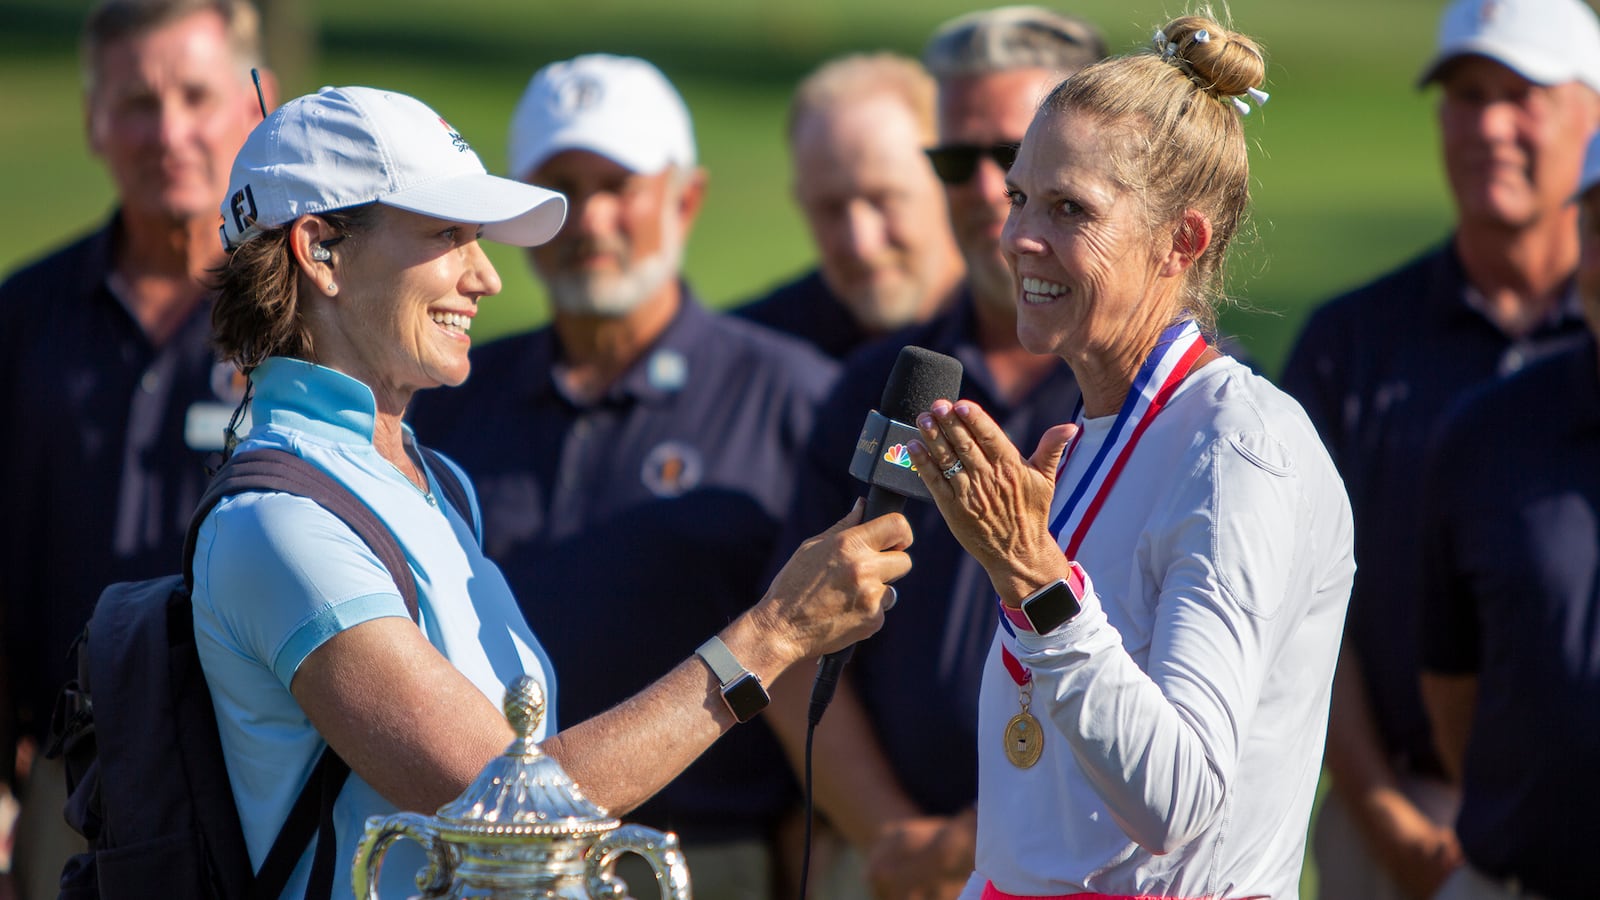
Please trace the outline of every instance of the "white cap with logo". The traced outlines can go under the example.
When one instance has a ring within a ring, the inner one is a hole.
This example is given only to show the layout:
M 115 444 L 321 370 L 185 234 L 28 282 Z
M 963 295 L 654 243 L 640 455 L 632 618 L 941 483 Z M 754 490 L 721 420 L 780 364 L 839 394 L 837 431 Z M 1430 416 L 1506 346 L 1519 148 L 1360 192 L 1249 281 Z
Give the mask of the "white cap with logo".
M 689 167 L 695 164 L 695 145 L 690 116 L 683 99 L 658 68 L 643 59 L 591 53 L 542 67 L 531 79 L 515 111 L 511 125 L 508 154 L 510 175 L 523 179 L 551 157 L 564 150 L 586 150 L 605 157 L 638 174 L 653 175 L 671 166 Z
M 319 92 L 291 100 L 272 112 L 249 136 L 234 160 L 221 228 L 224 245 L 231 249 L 268 229 L 290 223 L 300 216 L 373 203 L 458 222 L 482 225 L 486 238 L 511 245 L 534 246 L 554 237 L 565 219 L 566 199 L 559 193 L 488 174 L 479 157 L 455 129 L 425 104 L 407 95 L 365 87 L 323 87 Z
M 1445 64 L 1462 55 L 1480 55 L 1501 63 L 1531 82 L 1547 86 L 1578 80 L 1600 93 L 1600 20 L 1584 0 L 1456 0 L 1445 12 L 1440 22 L 1437 52 L 1423 72 L 1418 85 L 1425 85 L 1438 77 Z

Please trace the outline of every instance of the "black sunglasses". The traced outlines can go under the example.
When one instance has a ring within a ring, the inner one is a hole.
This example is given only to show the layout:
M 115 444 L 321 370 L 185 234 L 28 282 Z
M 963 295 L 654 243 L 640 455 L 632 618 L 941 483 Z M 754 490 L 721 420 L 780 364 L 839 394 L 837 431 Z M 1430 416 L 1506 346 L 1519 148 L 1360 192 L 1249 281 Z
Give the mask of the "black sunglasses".
M 1019 144 L 1007 142 L 986 146 L 963 144 L 948 145 L 925 149 L 925 153 L 929 159 L 939 180 L 948 185 L 963 184 L 970 180 L 975 172 L 981 156 L 987 155 L 1004 171 L 1009 171 L 1017 156 Z

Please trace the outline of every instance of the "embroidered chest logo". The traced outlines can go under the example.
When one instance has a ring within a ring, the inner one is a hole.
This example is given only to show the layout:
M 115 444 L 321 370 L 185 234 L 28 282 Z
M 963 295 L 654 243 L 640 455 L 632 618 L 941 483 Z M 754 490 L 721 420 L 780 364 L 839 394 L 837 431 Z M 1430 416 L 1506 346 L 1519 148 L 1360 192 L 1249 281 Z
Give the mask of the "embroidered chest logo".
M 704 474 L 704 461 L 699 449 L 680 441 L 670 440 L 658 445 L 649 452 L 642 466 L 641 481 L 656 497 L 669 498 L 680 496 L 699 486 Z
M 248 383 L 248 377 L 230 362 L 216 362 L 209 375 L 209 387 L 218 400 L 228 403 L 237 404 L 242 400 L 245 388 Z

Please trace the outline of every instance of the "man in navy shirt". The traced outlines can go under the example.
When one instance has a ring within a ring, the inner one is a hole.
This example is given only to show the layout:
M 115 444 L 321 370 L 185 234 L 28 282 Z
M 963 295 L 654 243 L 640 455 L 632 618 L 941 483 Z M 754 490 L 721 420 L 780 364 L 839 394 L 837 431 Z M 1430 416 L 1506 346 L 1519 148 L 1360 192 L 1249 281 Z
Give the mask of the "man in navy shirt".
M 1600 359 L 1592 339 L 1476 392 L 1450 414 L 1429 458 L 1423 504 L 1422 650 L 1423 692 L 1444 766 L 1463 789 L 1456 829 L 1468 865 L 1454 872 L 1437 896 L 1446 900 L 1531 896 L 1557 900 L 1595 896 L 1594 876 L 1582 855 L 1600 843 L 1600 822 L 1586 806 L 1600 794 L 1600 549 Z M 1590 145 L 1580 206 L 1581 259 L 1577 281 L 1590 330 L 1600 333 L 1600 139 Z
M 683 100 L 657 69 L 640 59 L 592 55 L 550 65 L 534 75 L 513 120 L 509 157 L 513 176 L 565 193 L 571 209 L 559 236 L 529 255 L 555 310 L 551 326 L 474 350 L 472 378 L 459 389 L 419 397 L 412 421 L 423 440 L 455 457 L 473 476 L 482 500 L 487 551 L 500 565 L 562 679 L 553 704 L 560 721 L 574 722 L 598 714 L 695 652 L 698 644 L 763 593 L 765 566 L 792 495 L 793 473 L 817 405 L 835 374 L 834 363 L 805 344 L 750 323 L 707 312 L 679 276 L 682 249 L 706 187 Z M 679 834 L 701 898 L 770 898 L 774 871 L 769 836 L 798 795 L 779 748 L 767 728 L 756 722 L 734 730 L 633 817 Z
M 825 63 L 799 83 L 791 103 L 788 130 L 795 199 L 805 217 L 820 260 L 815 268 L 733 313 L 807 340 L 834 358 L 841 358 L 868 340 L 926 320 L 948 305 L 961 279 L 963 264 L 949 227 L 942 189 L 923 150 L 935 141 L 935 84 L 918 62 L 888 53 L 848 55 Z
M 217 365 L 209 346 L 209 305 L 204 272 L 222 261 L 217 215 L 235 152 L 262 115 L 249 72 L 260 60 L 256 12 L 242 0 L 107 0 L 91 11 L 84 28 L 87 132 L 91 149 L 104 163 L 116 190 L 118 208 L 99 229 L 17 272 L 0 285 L 0 312 L 11 325 L 0 331 L 0 414 L 12 430 L 0 451 L 0 489 L 7 501 L 5 537 L 0 546 L 0 647 L 7 693 L 0 698 L 0 780 L 10 772 L 15 743 L 32 774 L 18 772 L 23 811 L 17 830 L 16 879 L 20 897 L 54 896 L 65 853 L 76 838 L 62 822 L 63 778 L 58 763 L 32 757 L 46 736 L 56 692 L 72 675 L 70 648 L 106 584 L 176 572 L 188 518 L 206 482 L 205 454 L 221 447 L 222 429 L 240 394 L 231 366 Z
M 1291 354 L 1282 381 L 1315 422 L 1346 482 L 1356 519 L 1356 578 L 1332 703 L 1326 761 L 1334 787 L 1319 816 L 1313 843 L 1323 898 L 1427 897 L 1462 859 L 1451 825 L 1455 792 L 1435 752 L 1418 688 L 1419 599 L 1423 531 L 1418 512 L 1426 449 L 1444 413 L 1465 391 L 1584 338 L 1572 277 L 1579 255 L 1574 204 L 1584 146 L 1600 117 L 1600 24 L 1581 0 L 1458 0 L 1442 16 L 1438 50 L 1422 79 L 1440 86 L 1439 118 L 1445 167 L 1458 212 L 1456 233 L 1441 247 L 1316 311 Z
M 969 273 L 956 304 L 936 318 L 863 348 L 852 357 L 821 414 L 801 471 L 795 508 L 778 549 L 784 555 L 818 522 L 836 519 L 864 489 L 846 470 L 865 412 L 876 406 L 900 348 L 910 343 L 957 357 L 964 365 L 963 393 L 991 412 L 1018 445 L 1032 447 L 1046 428 L 1070 420 L 1079 394 L 1070 371 L 1057 357 L 1030 355 L 1016 339 L 1015 284 L 998 242 L 1009 205 L 1004 186 L 1005 166 L 1047 91 L 1073 71 L 1104 56 L 1103 38 L 1085 22 L 1034 7 L 1003 7 L 960 17 L 939 28 L 926 47 L 922 60 L 937 81 L 939 146 L 928 153 L 943 182 L 952 225 Z M 914 502 L 905 509 L 916 537 L 913 571 L 896 585 L 901 598 L 879 635 L 859 647 L 816 736 L 814 768 L 818 806 L 854 849 L 817 895 L 833 897 L 956 897 L 972 872 L 977 781 L 977 698 L 981 671 L 998 621 L 987 575 L 962 549 L 931 504 Z M 798 668 L 774 688 L 771 722 L 797 759 L 804 741 L 810 679 Z

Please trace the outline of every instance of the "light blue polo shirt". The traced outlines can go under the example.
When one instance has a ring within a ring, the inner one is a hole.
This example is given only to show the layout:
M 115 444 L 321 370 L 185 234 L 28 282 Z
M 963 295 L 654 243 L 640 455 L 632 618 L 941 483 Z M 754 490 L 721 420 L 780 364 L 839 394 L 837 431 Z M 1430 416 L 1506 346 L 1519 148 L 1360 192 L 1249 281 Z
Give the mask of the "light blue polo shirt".
M 334 634 L 375 618 L 409 615 L 388 570 L 353 531 L 313 501 L 281 493 L 254 493 L 223 499 L 199 531 L 195 561 L 194 615 L 199 654 L 210 687 L 232 786 L 253 865 L 260 866 L 324 745 L 288 689 L 301 662 Z M 431 471 L 427 495 L 376 452 L 373 442 L 375 400 L 366 385 L 332 369 L 289 358 L 272 358 L 255 370 L 254 429 L 238 449 L 286 449 L 315 464 L 363 499 L 393 532 L 417 581 L 421 625 L 431 643 L 499 708 L 507 683 L 526 672 L 544 683 L 550 711 L 555 709 L 554 676 L 497 566 L 483 555 L 470 524 L 451 508 Z M 397 811 L 354 773 L 334 806 L 339 848 L 333 896 L 351 896 L 350 864 L 367 818 Z M 402 842 L 386 856 L 380 894 L 410 897 L 421 853 Z M 303 897 L 312 857 L 308 848 L 283 896 Z M 557 730 L 547 719 L 538 738 Z M 472 495 L 472 517 L 479 518 L 476 496 Z

